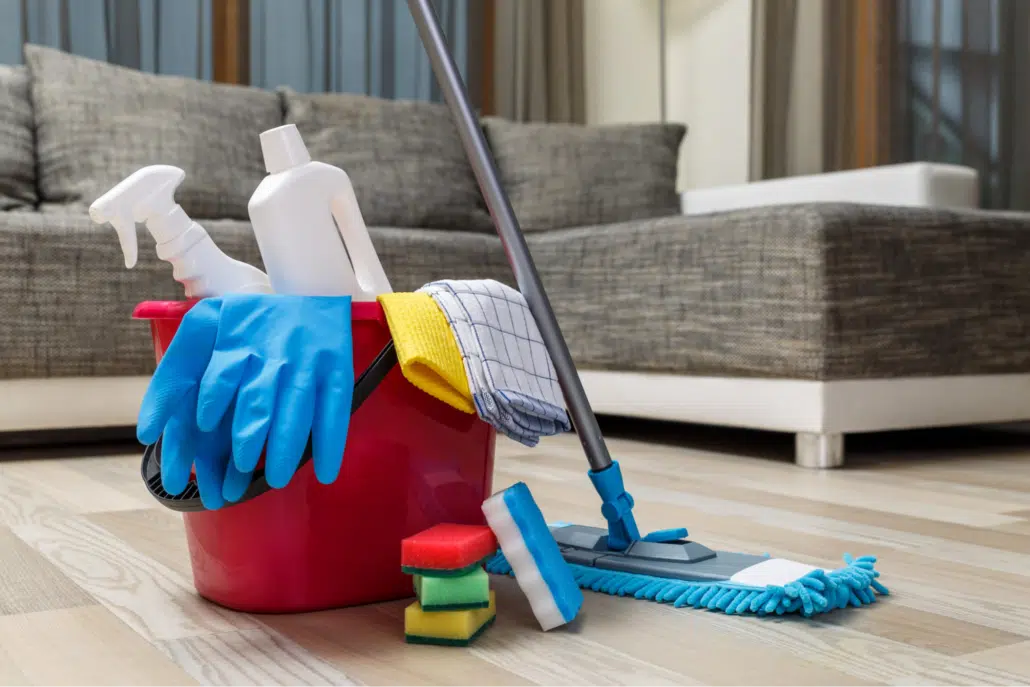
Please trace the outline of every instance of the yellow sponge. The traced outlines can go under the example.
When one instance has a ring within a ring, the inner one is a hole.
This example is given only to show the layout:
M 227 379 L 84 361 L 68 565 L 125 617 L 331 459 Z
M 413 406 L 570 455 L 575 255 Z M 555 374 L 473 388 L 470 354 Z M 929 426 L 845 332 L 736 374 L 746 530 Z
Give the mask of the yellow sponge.
M 485 631 L 494 620 L 496 612 L 495 593 L 491 590 L 488 608 L 434 612 L 425 612 L 417 601 L 408 606 L 405 611 L 405 640 L 410 643 L 464 646 L 469 644 Z

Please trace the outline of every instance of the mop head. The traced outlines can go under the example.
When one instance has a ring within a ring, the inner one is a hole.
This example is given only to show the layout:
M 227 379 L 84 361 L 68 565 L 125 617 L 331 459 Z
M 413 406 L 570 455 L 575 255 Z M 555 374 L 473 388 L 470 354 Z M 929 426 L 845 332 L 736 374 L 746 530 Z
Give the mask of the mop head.
M 520 482 L 492 496 L 483 503 L 482 510 L 499 543 L 501 552 L 496 555 L 505 560 L 506 572 L 512 574 L 530 603 L 533 613 L 544 631 L 566 624 L 575 618 L 583 602 L 583 596 L 571 569 L 562 556 L 561 552 L 527 486 Z
M 875 557 L 867 556 L 854 559 L 845 553 L 845 567 L 828 570 L 788 560 L 717 551 L 714 559 L 690 565 L 666 566 L 677 578 L 600 568 L 602 559 L 611 558 L 610 565 L 626 568 L 635 567 L 630 557 L 616 554 L 602 555 L 564 547 L 563 554 L 568 559 L 574 557 L 581 562 L 570 561 L 568 566 L 579 588 L 615 595 L 670 604 L 678 608 L 687 607 L 717 611 L 738 615 L 751 614 L 760 616 L 794 614 L 810 617 L 836 609 L 865 606 L 876 601 L 878 595 L 886 595 L 890 592 L 877 579 L 880 573 L 874 569 Z M 485 565 L 491 574 L 511 575 L 512 567 L 501 549 Z M 715 571 L 719 558 L 728 561 L 722 565 L 732 567 L 740 561 L 747 561 L 746 565 L 721 579 Z M 554 525 L 552 531 L 567 527 L 582 531 L 601 532 L 594 529 L 576 526 Z M 697 579 L 691 579 L 688 567 L 696 567 Z

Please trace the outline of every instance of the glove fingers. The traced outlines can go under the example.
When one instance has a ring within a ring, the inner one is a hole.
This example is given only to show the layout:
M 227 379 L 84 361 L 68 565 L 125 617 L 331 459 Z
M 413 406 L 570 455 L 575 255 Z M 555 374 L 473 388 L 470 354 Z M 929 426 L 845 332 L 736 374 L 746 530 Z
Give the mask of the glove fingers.
M 228 455 L 221 456 L 217 453 L 207 453 L 196 457 L 195 464 L 197 483 L 203 505 L 209 510 L 216 510 L 224 506 L 225 500 L 222 494 L 228 459 Z
M 229 460 L 227 467 L 222 492 L 224 499 L 228 502 L 234 503 L 240 500 L 246 492 L 252 481 L 253 472 L 241 472 L 236 466 L 234 460 Z
M 318 481 L 324 484 L 332 483 L 338 476 L 342 463 L 350 421 L 353 396 L 354 375 L 352 369 L 333 371 L 326 376 L 325 382 L 319 385 L 312 429 L 312 441 L 314 470 Z
M 281 488 L 287 485 L 296 471 L 304 453 L 311 430 L 314 415 L 315 397 L 315 389 L 312 380 L 306 375 L 300 375 L 281 384 L 279 397 L 267 443 L 265 475 L 269 485 L 274 488 Z
M 232 413 L 231 410 L 212 432 L 198 433 L 197 441 L 198 445 L 195 466 L 199 491 L 204 506 L 210 510 L 215 510 L 224 506 L 223 488 L 227 467 L 231 460 L 231 438 L 230 433 Z
M 197 408 L 197 426 L 203 431 L 213 431 L 222 421 L 236 397 L 238 390 L 250 363 L 249 355 L 237 349 L 230 351 L 219 351 L 214 354 L 199 384 Z
M 211 357 L 214 349 L 221 303 L 220 299 L 206 299 L 196 304 L 186 315 L 156 369 L 143 398 L 137 420 L 137 439 L 144 444 L 154 444 L 162 434 L 166 425 L 174 414 L 180 410 L 180 404 L 184 396 L 196 389 Z
M 182 494 L 189 481 L 197 447 L 195 426 L 193 423 L 192 414 L 188 409 L 172 416 L 165 427 L 163 434 L 161 452 L 161 476 L 163 489 L 171 495 Z
M 268 363 L 253 376 L 244 380 L 240 385 L 234 416 L 232 420 L 232 458 L 238 470 L 246 473 L 254 470 L 264 449 L 273 417 L 273 411 L 279 391 L 278 382 L 281 366 Z

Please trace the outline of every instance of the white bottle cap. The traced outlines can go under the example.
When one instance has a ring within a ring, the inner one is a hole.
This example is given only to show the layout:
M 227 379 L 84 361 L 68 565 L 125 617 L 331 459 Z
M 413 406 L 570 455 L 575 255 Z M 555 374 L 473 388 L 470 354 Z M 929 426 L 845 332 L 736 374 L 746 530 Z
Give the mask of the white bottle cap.
M 311 157 L 295 124 L 288 124 L 265 131 L 260 134 L 260 141 L 267 174 L 274 174 L 285 171 L 291 168 L 310 162 Z

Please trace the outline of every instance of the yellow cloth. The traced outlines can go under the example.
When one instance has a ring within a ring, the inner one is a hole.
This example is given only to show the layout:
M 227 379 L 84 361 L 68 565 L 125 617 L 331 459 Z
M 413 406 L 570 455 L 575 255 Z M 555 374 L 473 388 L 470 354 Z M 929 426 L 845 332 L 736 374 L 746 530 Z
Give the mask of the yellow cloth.
M 384 310 L 404 377 L 416 387 L 438 399 L 470 415 L 476 412 L 459 348 L 445 315 L 430 294 L 401 292 L 380 295 L 378 299 Z

